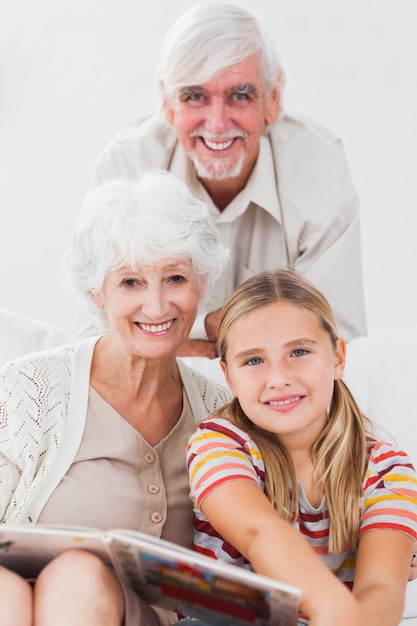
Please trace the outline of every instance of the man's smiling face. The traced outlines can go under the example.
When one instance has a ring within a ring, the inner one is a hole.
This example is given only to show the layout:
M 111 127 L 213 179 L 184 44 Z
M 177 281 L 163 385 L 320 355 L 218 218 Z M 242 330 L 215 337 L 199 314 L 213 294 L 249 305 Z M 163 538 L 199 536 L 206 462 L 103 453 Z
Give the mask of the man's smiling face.
M 171 99 L 165 101 L 166 116 L 169 123 L 175 127 L 178 139 L 188 156 L 194 164 L 199 178 L 203 180 L 225 180 L 233 178 L 240 182 L 240 188 L 244 187 L 258 156 L 260 138 L 264 133 L 266 125 L 275 122 L 279 107 L 279 98 L 277 92 L 266 95 L 262 79 L 258 55 L 252 55 L 245 60 L 226 69 L 218 74 L 211 80 L 201 85 L 192 85 L 178 88 Z

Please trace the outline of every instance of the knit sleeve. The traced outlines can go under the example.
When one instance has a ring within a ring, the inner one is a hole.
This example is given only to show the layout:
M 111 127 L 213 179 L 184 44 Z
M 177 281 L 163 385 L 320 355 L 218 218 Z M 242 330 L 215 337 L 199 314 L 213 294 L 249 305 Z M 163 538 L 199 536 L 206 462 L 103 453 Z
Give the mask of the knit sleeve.
M 405 533 L 415 539 L 417 538 L 417 476 L 414 468 L 407 454 L 389 443 L 375 442 L 370 449 L 368 465 L 365 477 L 363 504 L 360 525 L 360 536 L 367 531 L 375 529 L 390 529 Z
M 206 409 L 206 415 L 211 415 L 219 408 L 229 403 L 233 397 L 230 390 L 224 386 L 208 378 L 192 368 L 188 367 L 188 369 L 198 389 L 199 394 L 201 397 Z
M 12 368 L 5 366 L 0 373 L 0 519 L 3 519 L 8 506 L 12 498 L 22 473 L 22 469 L 19 460 L 19 456 L 14 453 L 14 444 L 12 432 L 13 414 L 13 390 L 15 390 L 18 382 Z
M 5 365 L 0 372 L 0 520 L 19 518 L 21 505 L 31 498 L 34 483 L 40 481 L 47 465 L 47 459 L 56 454 L 63 435 L 64 421 L 69 396 L 62 391 L 68 387 L 69 372 L 67 360 L 55 350 L 18 359 Z

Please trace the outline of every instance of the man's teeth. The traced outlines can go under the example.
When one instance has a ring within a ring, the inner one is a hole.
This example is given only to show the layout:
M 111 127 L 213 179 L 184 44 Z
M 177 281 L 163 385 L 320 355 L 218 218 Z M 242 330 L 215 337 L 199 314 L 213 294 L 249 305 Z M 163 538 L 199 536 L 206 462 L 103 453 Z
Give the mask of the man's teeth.
M 298 397 L 289 398 L 285 400 L 277 401 L 271 401 L 268 403 L 272 406 L 285 406 L 290 404 L 296 402 L 301 399 L 301 396 L 296 396 Z
M 147 332 L 151 332 L 153 333 L 165 331 L 171 327 L 173 323 L 173 319 L 171 321 L 160 324 L 150 324 L 140 323 L 139 321 L 138 326 L 139 324 L 140 328 Z
M 203 138 L 205 143 L 210 149 L 219 151 L 225 149 L 229 147 L 233 144 L 234 138 L 231 139 L 227 141 L 221 142 L 213 142 L 205 138 Z

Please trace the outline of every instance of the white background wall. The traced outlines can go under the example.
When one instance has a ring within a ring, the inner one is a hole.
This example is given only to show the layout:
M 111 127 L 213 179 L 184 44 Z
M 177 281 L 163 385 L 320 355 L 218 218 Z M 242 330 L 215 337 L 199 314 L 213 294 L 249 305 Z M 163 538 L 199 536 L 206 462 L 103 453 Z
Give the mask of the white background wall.
M 163 37 L 171 22 L 194 2 L 190 0 L 105 0 L 16 0 L 3 7 L 0 32 L 0 305 L 43 319 L 64 328 L 73 328 L 74 301 L 61 277 L 61 258 L 87 188 L 93 162 L 104 144 L 133 118 L 153 111 L 156 99 L 153 77 Z M 370 335 L 402 325 L 416 323 L 417 296 L 415 273 L 417 266 L 416 222 L 417 196 L 417 2 L 413 0 L 244 0 L 240 3 L 260 15 L 274 34 L 287 74 L 286 108 L 298 109 L 328 126 L 342 137 L 362 204 L 362 233 L 366 298 Z

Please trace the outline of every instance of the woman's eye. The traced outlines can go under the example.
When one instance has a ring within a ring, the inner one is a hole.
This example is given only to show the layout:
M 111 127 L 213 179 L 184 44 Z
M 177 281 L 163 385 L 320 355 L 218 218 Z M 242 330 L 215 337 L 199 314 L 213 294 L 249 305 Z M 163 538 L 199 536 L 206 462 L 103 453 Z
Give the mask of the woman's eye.
M 124 285 L 128 287 L 132 287 L 138 284 L 138 282 L 137 280 L 132 278 L 133 279 L 125 279 L 123 282 Z
M 168 279 L 172 282 L 176 283 L 180 283 L 184 281 L 186 279 L 181 275 L 174 275 Z

